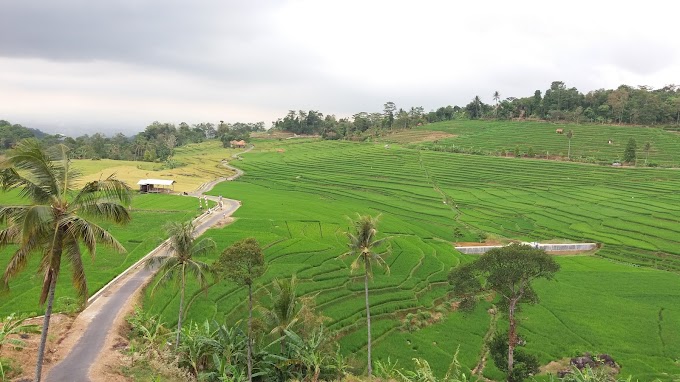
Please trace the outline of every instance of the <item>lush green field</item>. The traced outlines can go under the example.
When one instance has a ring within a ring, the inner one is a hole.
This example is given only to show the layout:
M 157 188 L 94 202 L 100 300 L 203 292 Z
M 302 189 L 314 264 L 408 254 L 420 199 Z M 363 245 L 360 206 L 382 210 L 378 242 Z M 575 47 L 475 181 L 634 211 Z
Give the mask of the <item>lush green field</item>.
M 337 258 L 346 248 L 347 217 L 358 213 L 383 213 L 381 231 L 393 237 L 393 253 L 388 259 L 393 272 L 388 276 L 378 273 L 371 287 L 376 357 L 385 358 L 388 354 L 406 364 L 415 356 L 427 358 L 443 374 L 457 345 L 461 350 L 461 360 L 468 369 L 475 365 L 490 320 L 483 306 L 469 316 L 455 312 L 439 323 L 413 333 L 400 331 L 401 317 L 410 309 L 436 307 L 447 294 L 446 274 L 451 267 L 470 258 L 456 253 L 451 247 L 456 226 L 465 233 L 459 241 L 474 241 L 477 231 L 485 231 L 503 238 L 529 240 L 596 241 L 604 244 L 597 257 L 560 257 L 563 269 L 555 282 L 538 285 L 544 302 L 525 310 L 521 331 L 528 341 L 527 350 L 538 355 L 543 363 L 586 351 L 607 352 L 625 367 L 622 373 L 639 375 L 644 381 L 652 375 L 670 379 L 662 373 L 680 374 L 680 345 L 677 341 L 680 313 L 676 303 L 680 287 L 680 277 L 675 273 L 638 267 L 642 265 L 673 270 L 680 269 L 679 231 L 680 173 L 670 169 L 620 169 L 559 162 L 463 155 L 347 142 L 298 141 L 257 142 L 258 150 L 245 155 L 240 165 L 247 173 L 241 180 L 220 184 L 213 192 L 244 201 L 234 225 L 207 233 L 223 248 L 241 237 L 254 236 L 266 247 L 267 270 L 258 287 L 258 296 L 273 278 L 298 274 L 303 294 L 315 294 L 322 312 L 332 318 L 328 326 L 345 334 L 340 340 L 344 353 L 362 355 L 366 348 L 362 284 L 349 276 L 348 263 Z M 194 291 L 189 319 L 226 318 L 232 322 L 245 317 L 245 292 L 230 284 L 212 286 L 207 295 Z M 177 296 L 170 289 L 145 302 L 150 310 L 162 313 L 168 322 L 176 321 Z M 494 379 L 500 376 L 491 364 L 485 372 Z
M 92 261 L 87 254 L 84 263 L 87 276 L 89 293 L 93 294 L 108 282 L 146 254 L 164 240 L 163 224 L 168 221 L 187 221 L 198 214 L 196 198 L 190 197 L 163 195 L 141 195 L 133 198 L 132 211 L 133 220 L 126 226 L 119 226 L 108 223 L 101 224 L 126 247 L 127 253 L 121 254 L 101 246 L 97 248 L 96 258 Z M 38 305 L 38 298 L 42 281 L 42 275 L 36 273 L 38 268 L 39 256 L 35 254 L 27 265 L 25 270 L 10 282 L 10 292 L 0 296 L 0 316 L 4 316 L 12 312 L 42 314 L 44 309 Z M 76 295 L 70 283 L 70 275 L 68 266 L 61 269 L 61 274 L 56 293 L 55 311 L 68 310 L 70 300 Z M 7 205 L 24 203 L 16 191 L 0 194 L 0 205 Z M 11 247 L 0 250 L 0 268 L 3 272 L 13 251 Z
M 503 150 L 510 156 L 518 146 L 522 155 L 527 154 L 531 146 L 536 155 L 543 156 L 547 154 L 551 157 L 567 157 L 568 145 L 567 130 L 574 130 L 571 145 L 571 156 L 574 160 L 595 163 L 610 164 L 615 161 L 620 161 L 629 138 L 635 138 L 638 148 L 638 165 L 644 164 L 647 154 L 643 149 L 646 142 L 650 142 L 649 162 L 664 166 L 680 167 L 680 158 L 677 154 L 680 150 L 680 135 L 659 128 L 606 125 L 574 124 L 557 124 L 541 122 L 491 121 L 460 120 L 428 124 L 417 129 L 446 132 L 457 136 L 439 139 L 436 143 L 423 143 L 424 148 L 451 150 L 455 147 L 462 150 L 479 152 L 485 154 L 500 155 Z M 565 134 L 556 134 L 556 129 L 563 129 Z M 612 139 L 612 144 L 607 143 Z

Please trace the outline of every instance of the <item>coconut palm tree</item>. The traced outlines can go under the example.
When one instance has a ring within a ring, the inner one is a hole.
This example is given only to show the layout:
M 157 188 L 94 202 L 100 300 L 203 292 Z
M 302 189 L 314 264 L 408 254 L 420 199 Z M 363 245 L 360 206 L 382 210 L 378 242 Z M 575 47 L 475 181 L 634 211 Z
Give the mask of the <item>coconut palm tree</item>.
M 500 97 L 500 93 L 497 91 L 496 90 L 493 94 L 493 99 L 495 102 L 495 110 L 496 118 L 498 118 L 498 110 Z
M 127 185 L 111 176 L 103 180 L 88 182 L 79 190 L 75 188 L 77 173 L 72 169 L 68 154 L 68 148 L 64 145 L 57 145 L 48 152 L 34 139 L 22 141 L 12 150 L 7 153 L 5 160 L 1 162 L 1 183 L 4 190 L 19 188 L 21 195 L 29 200 L 31 204 L 15 206 L 0 206 L 0 223 L 7 227 L 0 231 L 0 248 L 13 243 L 18 245 L 5 270 L 3 281 L 6 289 L 10 280 L 24 269 L 31 255 L 40 253 L 39 272 L 42 276 L 42 289 L 38 303 L 46 306 L 37 358 L 35 381 L 40 381 L 45 347 L 53 305 L 56 285 L 63 259 L 67 264 L 72 274 L 72 282 L 81 301 L 85 303 L 88 293 L 86 279 L 82 261 L 81 243 L 94 260 L 97 243 L 101 243 L 121 252 L 125 252 L 125 248 L 103 228 L 87 219 L 94 218 L 125 224 L 131 219 L 126 207 L 130 201 L 130 190 Z
M 150 268 L 158 267 L 160 276 L 158 280 L 152 288 L 151 295 L 155 293 L 158 286 L 164 285 L 171 281 L 179 282 L 180 292 L 180 297 L 177 330 L 175 348 L 179 346 L 180 341 L 185 295 L 186 277 L 188 273 L 197 280 L 201 288 L 205 289 L 208 285 L 209 265 L 193 257 L 208 254 L 217 247 L 213 239 L 203 239 L 197 242 L 194 236 L 194 227 L 192 221 L 186 222 L 171 222 L 164 226 L 169 237 L 170 247 L 166 254 L 152 257 L 147 261 L 146 266 Z
M 275 279 L 272 284 L 272 289 L 269 293 L 271 297 L 272 305 L 262 309 L 265 320 L 272 328 L 270 334 L 279 333 L 281 353 L 283 353 L 285 348 L 285 342 L 286 330 L 290 330 L 298 321 L 298 313 L 299 313 L 296 289 L 297 280 L 294 274 L 290 279 Z
M 389 274 L 389 267 L 383 257 L 389 253 L 389 247 L 384 251 L 380 253 L 376 252 L 376 249 L 382 246 L 390 238 L 377 239 L 377 226 L 380 215 L 373 217 L 369 215 L 361 215 L 357 214 L 357 219 L 352 222 L 354 228 L 354 232 L 347 232 L 349 250 L 341 257 L 350 256 L 355 256 L 355 260 L 351 264 L 351 272 L 364 268 L 364 283 L 367 325 L 368 341 L 367 346 L 368 368 L 368 375 L 370 378 L 372 374 L 371 345 L 371 326 L 368 285 L 369 279 L 373 277 L 373 265 L 382 268 Z

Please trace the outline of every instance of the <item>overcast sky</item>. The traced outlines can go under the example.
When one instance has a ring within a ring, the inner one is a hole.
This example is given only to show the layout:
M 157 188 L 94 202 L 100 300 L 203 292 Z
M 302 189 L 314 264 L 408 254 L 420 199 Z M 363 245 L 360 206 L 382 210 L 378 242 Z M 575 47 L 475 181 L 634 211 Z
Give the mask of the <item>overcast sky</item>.
M 562 80 L 584 92 L 599 88 L 614 88 L 621 84 L 660 86 L 680 82 L 680 43 L 677 39 L 677 17 L 680 6 L 676 1 L 495 1 L 302 0 L 298 1 L 216 0 L 212 1 L 166 0 L 0 0 L 0 118 L 53 133 L 60 132 L 73 135 L 96 132 L 135 134 L 152 122 L 266 122 L 266 126 L 289 110 L 312 109 L 342 117 L 361 111 L 381 111 L 385 101 L 393 101 L 400 107 L 422 106 L 428 111 L 444 105 L 465 105 L 476 94 L 489 104 L 495 89 L 504 97 L 532 95 L 535 89 L 545 90 L 553 80 Z

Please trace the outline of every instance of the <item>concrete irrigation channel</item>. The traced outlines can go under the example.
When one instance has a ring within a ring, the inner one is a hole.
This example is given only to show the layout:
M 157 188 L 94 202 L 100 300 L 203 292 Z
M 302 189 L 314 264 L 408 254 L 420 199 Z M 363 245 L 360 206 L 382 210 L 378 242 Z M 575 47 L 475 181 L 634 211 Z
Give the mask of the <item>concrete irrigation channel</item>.
M 561 252 L 567 252 L 571 253 L 578 252 L 585 252 L 597 249 L 599 245 L 596 243 L 578 243 L 556 244 L 526 243 L 522 243 L 532 246 L 532 247 L 545 250 L 546 252 L 559 254 Z M 492 249 L 504 247 L 503 245 L 481 246 L 456 246 L 455 249 L 464 254 L 482 254 Z

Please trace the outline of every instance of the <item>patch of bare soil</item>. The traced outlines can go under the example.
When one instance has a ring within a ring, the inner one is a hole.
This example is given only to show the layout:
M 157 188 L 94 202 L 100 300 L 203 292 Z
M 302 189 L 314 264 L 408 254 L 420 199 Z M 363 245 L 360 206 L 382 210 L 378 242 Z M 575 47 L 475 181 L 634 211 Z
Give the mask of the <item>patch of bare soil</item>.
M 210 228 L 221 228 L 227 225 L 232 223 L 235 219 L 231 217 L 225 217 L 219 221 L 214 225 Z
M 440 131 L 412 130 L 402 130 L 386 135 L 379 140 L 390 141 L 400 143 L 414 143 L 433 142 L 442 139 L 458 137 L 456 135 Z
M 552 361 L 546 365 L 539 367 L 539 375 L 551 374 L 556 375 L 561 371 L 569 368 L 569 358 L 564 358 L 558 361 Z

